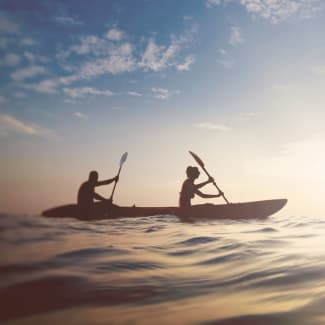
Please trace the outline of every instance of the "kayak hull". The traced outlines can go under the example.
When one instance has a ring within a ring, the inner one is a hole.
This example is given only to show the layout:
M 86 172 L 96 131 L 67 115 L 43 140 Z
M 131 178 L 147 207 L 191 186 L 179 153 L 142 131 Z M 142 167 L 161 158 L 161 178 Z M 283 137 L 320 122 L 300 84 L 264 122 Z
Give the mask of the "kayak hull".
M 94 209 L 90 215 L 84 216 L 76 204 L 70 204 L 53 208 L 42 212 L 42 215 L 46 217 L 65 218 L 73 218 L 89 220 L 104 219 L 129 218 L 149 216 L 160 215 L 174 215 L 179 217 L 182 219 L 206 220 L 225 219 L 258 219 L 265 218 L 277 212 L 284 207 L 287 202 L 287 199 L 276 199 L 272 200 L 268 200 L 251 202 L 234 203 L 215 205 L 211 204 L 195 205 L 189 208 L 169 207 L 138 207 L 134 206 L 128 207 L 122 207 L 114 205 L 109 207 L 103 202 L 94 203 Z

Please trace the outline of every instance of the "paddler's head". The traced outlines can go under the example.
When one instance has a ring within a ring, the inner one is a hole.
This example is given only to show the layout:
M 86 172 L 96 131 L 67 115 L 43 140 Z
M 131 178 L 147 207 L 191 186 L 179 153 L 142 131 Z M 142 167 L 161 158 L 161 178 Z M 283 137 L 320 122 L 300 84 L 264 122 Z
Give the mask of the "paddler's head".
M 199 177 L 200 173 L 198 168 L 196 167 L 188 166 L 186 170 L 186 173 L 187 177 L 194 180 L 195 179 L 198 177 Z
M 98 180 L 98 172 L 96 171 L 91 171 L 89 174 L 89 182 L 93 184 L 96 184 Z

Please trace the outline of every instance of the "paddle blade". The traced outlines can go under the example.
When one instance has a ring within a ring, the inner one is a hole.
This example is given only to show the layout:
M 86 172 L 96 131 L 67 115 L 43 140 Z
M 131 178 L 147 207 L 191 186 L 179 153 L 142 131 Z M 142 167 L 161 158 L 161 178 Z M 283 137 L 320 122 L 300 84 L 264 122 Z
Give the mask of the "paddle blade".
M 198 164 L 203 168 L 204 168 L 204 164 L 202 160 L 197 155 L 191 151 L 189 151 L 189 152 Z
M 127 159 L 128 154 L 126 151 L 122 156 L 120 160 L 120 167 L 122 167 L 122 166 L 125 162 Z

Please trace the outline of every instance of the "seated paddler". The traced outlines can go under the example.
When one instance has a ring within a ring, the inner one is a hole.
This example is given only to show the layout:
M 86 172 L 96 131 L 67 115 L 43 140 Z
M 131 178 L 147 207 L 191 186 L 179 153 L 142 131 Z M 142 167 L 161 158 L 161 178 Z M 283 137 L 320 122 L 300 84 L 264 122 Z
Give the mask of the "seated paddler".
M 105 206 L 110 207 L 108 206 L 112 204 L 110 199 L 107 199 L 95 192 L 95 187 L 106 185 L 110 184 L 114 182 L 118 182 L 119 178 L 116 176 L 110 179 L 99 181 L 98 178 L 98 171 L 90 171 L 88 180 L 83 183 L 79 188 L 77 202 L 78 202 L 79 214 L 84 217 L 90 217 L 93 215 L 94 201 L 95 200 L 103 202 Z
M 199 189 L 206 185 L 214 182 L 214 180 L 211 176 L 207 181 L 201 183 L 195 184 L 194 183 L 195 180 L 199 177 L 200 173 L 198 168 L 196 167 L 188 166 L 186 170 L 187 179 L 183 182 L 182 188 L 180 194 L 179 202 L 179 206 L 182 208 L 187 208 L 191 207 L 191 199 L 193 199 L 197 194 L 199 197 L 206 198 L 217 198 L 223 195 L 223 194 L 224 193 L 220 192 L 216 195 L 212 194 L 208 194 L 202 193 Z

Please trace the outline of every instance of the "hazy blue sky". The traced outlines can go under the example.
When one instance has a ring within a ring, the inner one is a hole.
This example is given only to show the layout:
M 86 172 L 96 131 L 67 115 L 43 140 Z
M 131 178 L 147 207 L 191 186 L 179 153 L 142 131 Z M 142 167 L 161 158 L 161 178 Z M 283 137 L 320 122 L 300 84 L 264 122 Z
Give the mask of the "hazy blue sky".
M 0 0 L 0 144 L 1 148 L 0 193 L 0 211 L 35 213 L 50 206 L 75 201 L 79 184 L 87 178 L 89 170 L 97 169 L 102 178 L 114 176 L 121 154 L 128 150 L 129 156 L 116 191 L 116 204 L 163 205 L 177 204 L 179 191 L 187 165 L 194 163 L 186 151 L 193 150 L 205 160 L 207 167 L 232 202 L 283 197 L 290 199 L 285 213 L 304 214 L 325 214 L 323 203 L 325 192 L 325 130 L 324 126 L 325 88 L 325 3 L 320 0 L 171 0 L 88 1 Z M 111 188 L 100 191 L 109 197 Z M 212 193 L 214 189 L 210 187 L 204 191 Z

